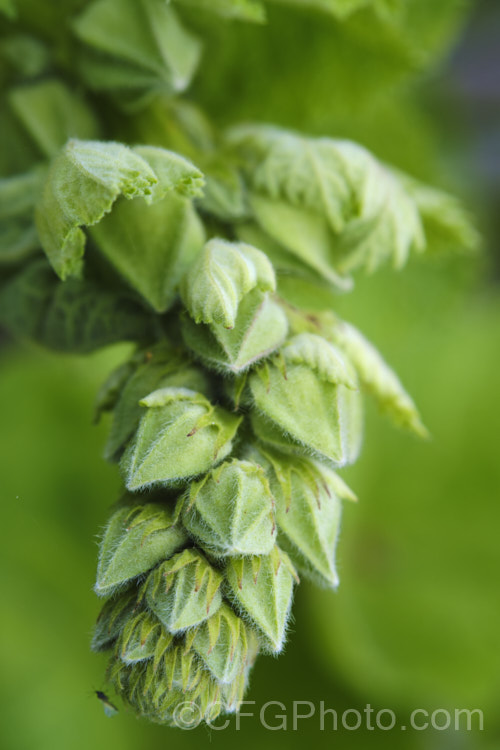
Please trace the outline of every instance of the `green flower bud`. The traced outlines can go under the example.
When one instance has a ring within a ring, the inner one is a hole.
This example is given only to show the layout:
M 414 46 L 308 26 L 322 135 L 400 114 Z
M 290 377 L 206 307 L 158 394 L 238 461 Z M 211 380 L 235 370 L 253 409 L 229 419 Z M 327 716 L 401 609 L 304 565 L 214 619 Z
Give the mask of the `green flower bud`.
M 170 633 L 176 634 L 203 622 L 215 613 L 222 604 L 220 589 L 223 577 L 212 567 L 198 550 L 187 549 L 163 563 L 150 573 L 146 585 L 146 599 L 149 607 Z
M 152 393 L 139 403 L 146 408 L 135 437 L 123 457 L 121 467 L 126 479 L 126 485 L 129 490 L 136 490 L 157 484 L 171 485 L 203 473 L 228 455 L 232 447 L 232 440 L 242 419 L 210 403 L 202 394 L 184 388 L 163 388 Z
M 276 290 L 276 281 L 273 267 L 265 254 L 250 245 L 242 243 L 231 243 L 221 239 L 213 239 L 207 243 L 190 270 L 181 286 L 181 296 L 186 308 L 196 323 L 221 324 L 227 328 L 233 328 L 236 322 L 239 305 L 246 295 L 256 288 L 263 292 Z
M 129 664 L 148 659 L 154 657 L 160 637 L 164 631 L 161 624 L 156 617 L 147 611 L 142 611 L 134 617 L 130 617 L 126 623 L 121 633 L 118 646 L 120 657 L 125 663 Z M 173 637 L 169 635 L 169 643 Z
M 296 569 L 320 584 L 335 588 L 338 584 L 334 555 L 339 530 L 341 511 L 341 499 L 356 499 L 340 477 L 330 469 L 304 458 L 292 458 L 274 451 L 266 450 L 264 454 L 269 469 L 268 474 L 271 488 L 276 501 L 276 512 L 279 529 L 279 542 L 281 547 L 287 551 Z
M 237 606 L 256 626 L 262 635 L 265 649 L 278 654 L 284 646 L 286 628 L 292 601 L 294 578 L 298 582 L 295 570 L 287 554 L 275 546 L 269 555 L 237 558 L 229 559 L 225 571 L 229 594 Z
M 267 295 L 256 289 L 249 293 L 240 303 L 234 327 L 229 329 L 222 324 L 195 324 L 188 316 L 182 319 L 182 332 L 186 345 L 211 368 L 236 373 L 244 371 L 257 361 L 268 356 L 282 344 L 286 337 L 288 328 L 287 319 L 283 309 Z
M 202 721 L 214 720 L 225 708 L 227 703 L 218 684 L 202 666 L 193 651 L 187 651 L 179 644 L 167 650 L 158 664 L 148 661 L 145 666 L 139 662 L 128 666 L 117 657 L 111 664 L 109 678 L 115 689 L 127 703 L 131 705 L 138 714 L 158 723 L 179 726 L 179 719 L 185 718 L 179 714 L 179 709 L 191 703 L 191 714 L 194 726 Z
M 242 371 L 258 360 L 270 354 L 283 343 L 287 333 L 286 315 L 280 306 L 268 296 L 277 287 L 274 270 L 266 255 L 252 246 L 241 243 L 234 244 L 220 239 L 210 240 L 187 276 L 181 291 L 184 303 L 191 317 L 183 319 L 182 329 L 185 343 L 191 349 L 211 367 L 237 373 Z
M 240 674 L 244 673 L 248 665 L 254 662 L 258 649 L 258 641 L 252 630 L 234 612 L 227 604 L 223 603 L 217 612 L 195 630 L 186 638 L 187 642 L 192 642 L 192 647 L 215 679 L 221 683 L 226 684 L 234 682 Z
M 160 505 L 151 503 L 141 506 L 126 506 L 117 510 L 110 519 L 101 544 L 95 592 L 99 595 L 108 595 L 135 577 L 142 575 L 159 562 L 168 558 L 178 549 L 184 545 L 188 538 L 181 526 L 174 523 L 172 510 Z
M 321 337 L 311 333 L 303 333 L 293 337 L 272 360 L 261 365 L 249 378 L 249 385 L 257 408 L 266 421 L 260 419 L 256 424 L 258 436 L 267 441 L 266 422 L 270 423 L 269 442 L 298 444 L 341 466 L 354 460 L 358 454 L 361 437 L 360 404 L 359 394 L 356 390 L 356 377 L 353 368 L 337 348 Z M 286 436 L 275 440 L 273 435 L 280 432 Z
M 106 602 L 102 608 L 97 620 L 91 644 L 92 650 L 98 652 L 108 650 L 114 644 L 123 628 L 133 614 L 137 606 L 137 601 L 136 592 L 130 591 L 116 599 L 111 599 Z
M 233 460 L 219 466 L 198 482 L 192 482 L 183 500 L 183 522 L 190 534 L 194 537 L 214 556 L 238 555 L 253 555 L 268 554 L 274 546 L 276 531 L 273 510 L 273 499 L 267 480 L 261 467 L 248 461 Z
M 112 425 L 105 450 L 105 457 L 109 460 L 116 460 L 136 430 L 143 412 L 139 402 L 153 391 L 165 387 L 183 387 L 202 392 L 208 392 L 209 386 L 206 376 L 198 369 L 191 365 L 189 360 L 164 343 L 133 357 L 131 365 L 131 373 L 124 385 L 114 408 Z M 114 381 L 110 379 L 110 384 Z

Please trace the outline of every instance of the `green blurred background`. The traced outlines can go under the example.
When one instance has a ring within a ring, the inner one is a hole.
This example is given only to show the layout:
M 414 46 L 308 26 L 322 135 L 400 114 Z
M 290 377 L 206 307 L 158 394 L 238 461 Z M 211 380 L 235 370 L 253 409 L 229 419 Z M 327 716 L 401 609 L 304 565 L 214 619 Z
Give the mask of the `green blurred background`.
M 288 730 L 266 730 L 255 717 L 221 731 L 200 728 L 187 732 L 152 726 L 123 710 L 107 719 L 93 691 L 104 688 L 104 660 L 89 653 L 89 638 L 100 605 L 92 591 L 98 536 L 120 487 L 116 470 L 101 459 L 107 424 L 92 425 L 93 399 L 104 377 L 129 351 L 123 345 L 84 358 L 55 355 L 2 338 L 0 345 L 0 435 L 2 515 L 0 554 L 3 583 L 0 624 L 0 734 L 5 750 L 144 749 L 169 746 L 186 750 L 210 743 L 213 748 L 302 747 L 307 743 L 344 748 L 492 749 L 500 747 L 500 507 L 499 500 L 500 366 L 499 228 L 500 163 L 500 59 L 495 43 L 500 34 L 498 3 L 478 2 L 460 34 L 460 44 L 434 63 L 434 74 L 416 79 L 412 60 L 403 66 L 396 38 L 382 48 L 367 44 L 354 21 L 348 30 L 321 17 L 276 9 L 267 28 L 214 27 L 207 54 L 219 76 L 202 69 L 193 92 L 221 122 L 250 117 L 360 140 L 386 159 L 418 175 L 461 187 L 478 215 L 486 240 L 482 258 L 421 258 L 399 275 L 387 269 L 372 277 L 358 277 L 354 294 L 339 299 L 338 310 L 376 343 L 418 402 L 433 439 L 422 444 L 392 429 L 374 409 L 367 408 L 365 449 L 357 465 L 342 473 L 361 501 L 346 505 L 337 557 L 341 581 L 338 593 L 317 590 L 305 582 L 298 590 L 286 653 L 278 659 L 260 658 L 248 694 L 254 713 L 268 700 L 285 704 L 268 710 L 268 723 L 281 726 L 276 714 L 287 713 Z M 484 731 L 347 730 L 321 731 L 318 714 L 292 727 L 292 701 L 310 701 L 339 711 L 390 708 L 405 727 L 413 709 L 480 708 L 484 713 Z M 433 33 L 423 37 L 430 53 L 436 37 L 456 34 L 460 24 L 437 5 Z M 364 54 L 363 76 L 348 63 L 355 54 Z

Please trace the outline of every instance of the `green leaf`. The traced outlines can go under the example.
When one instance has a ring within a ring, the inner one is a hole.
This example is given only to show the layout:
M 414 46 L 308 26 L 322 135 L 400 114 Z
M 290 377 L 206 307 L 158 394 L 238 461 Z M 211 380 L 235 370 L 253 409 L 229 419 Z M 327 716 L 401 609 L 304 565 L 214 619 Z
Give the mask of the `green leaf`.
M 425 247 L 425 238 L 418 203 L 407 186 L 406 179 L 379 162 L 364 148 L 348 141 L 336 141 L 328 138 L 312 139 L 267 126 L 248 126 L 235 129 L 228 136 L 230 144 L 240 157 L 244 174 L 253 192 L 250 200 L 256 219 L 271 237 L 334 284 L 336 275 L 347 273 L 361 266 L 371 271 L 389 258 L 398 269 L 405 263 L 411 251 L 422 251 Z
M 218 610 L 222 603 L 220 588 L 222 577 L 206 560 L 198 550 L 188 549 L 177 554 L 156 568 L 148 577 L 146 598 L 149 607 L 170 633 L 176 634 L 203 622 L 213 615 Z
M 264 22 L 266 17 L 264 8 L 261 3 L 256 0 L 175 0 L 180 4 L 195 7 L 215 13 L 227 18 L 234 19 L 257 22 Z
M 53 349 L 66 352 L 85 353 L 110 344 L 123 341 L 143 341 L 152 337 L 154 330 L 153 319 L 135 301 L 126 295 L 112 292 L 91 282 L 72 279 L 64 284 L 60 283 L 46 261 L 38 260 L 31 263 L 6 283 L 0 293 L 0 320 L 17 337 L 31 339 Z
M 276 282 L 273 268 L 266 255 L 252 246 L 241 243 L 231 243 L 221 239 L 213 239 L 207 243 L 192 268 L 186 276 L 181 288 L 181 297 L 186 308 L 196 323 L 221 323 L 227 328 L 234 328 L 240 303 L 247 294 L 256 288 L 262 291 L 275 291 Z
M 400 0 L 266 0 L 266 2 L 283 4 L 304 6 L 308 8 L 312 7 L 331 14 L 341 19 L 344 19 L 360 9 L 368 7 L 372 8 L 383 16 L 391 14 L 399 9 L 400 4 Z
M 70 138 L 93 139 L 99 137 L 99 128 L 95 117 L 83 99 L 58 80 L 46 80 L 23 86 L 11 90 L 8 95 L 9 103 L 17 117 L 38 147 L 44 157 L 53 157 Z
M 108 596 L 125 585 L 130 580 L 146 573 L 159 562 L 168 559 L 186 542 L 188 537 L 182 527 L 174 523 L 172 511 L 168 507 L 150 503 L 142 506 L 120 508 L 112 516 L 106 528 L 101 545 L 95 590 L 99 596 Z
M 273 509 L 273 498 L 267 481 L 261 467 L 248 461 L 234 461 L 224 463 L 213 470 L 198 482 L 192 482 L 182 502 L 182 513 L 183 523 L 187 530 L 207 551 L 216 556 L 228 556 L 268 554 L 274 546 L 276 531 Z
M 91 50 L 101 52 L 115 60 L 115 70 L 104 59 L 95 78 L 88 81 L 91 85 L 96 78 L 100 88 L 120 88 L 122 82 L 115 74 L 123 64 L 140 77 L 134 85 L 148 87 L 161 85 L 168 91 L 182 91 L 188 86 L 198 64 L 201 49 L 199 41 L 181 25 L 175 12 L 164 0 L 96 0 L 87 6 L 73 24 L 74 32 Z
M 149 207 L 142 202 L 129 202 L 122 199 L 118 200 L 111 213 L 104 217 L 90 232 L 100 250 L 132 288 L 139 292 L 156 312 L 165 312 L 174 302 L 180 280 L 198 255 L 205 240 L 204 228 L 190 201 L 171 193 Z
M 477 250 L 481 243 L 481 238 L 468 213 L 461 204 L 459 200 L 447 193 L 423 184 L 416 180 L 403 176 L 405 187 L 415 202 L 422 217 L 426 239 L 429 249 L 434 252 L 463 250 L 471 252 Z
M 382 410 L 386 412 L 396 424 L 412 431 L 420 437 L 427 437 L 428 433 L 420 418 L 416 405 L 405 390 L 396 374 L 386 363 L 380 354 L 366 338 L 353 326 L 343 321 L 339 321 L 329 327 L 328 333 L 335 342 L 345 353 L 358 372 L 359 378 L 364 388 L 374 396 Z
M 261 440 L 284 447 L 289 443 L 291 448 L 301 446 L 303 450 L 311 451 L 339 466 L 354 461 L 359 452 L 361 437 L 360 404 L 359 393 L 354 390 L 355 384 L 354 372 L 348 361 L 323 338 L 310 334 L 301 334 L 292 338 L 279 354 L 255 370 L 249 377 L 249 385 L 258 415 L 253 415 L 253 426 Z
M 135 437 L 124 455 L 121 465 L 128 490 L 136 490 L 158 484 L 167 485 L 176 484 L 203 473 L 227 456 L 232 447 L 232 442 L 241 419 L 212 404 L 202 394 L 183 388 L 162 388 L 152 393 L 140 402 L 146 408 Z
M 50 54 L 48 48 L 42 41 L 35 37 L 28 34 L 22 33 L 17 34 L 12 33 L 0 40 L 0 56 L 13 68 L 24 76 L 28 77 L 32 77 L 40 75 L 46 71 L 50 63 Z
M 34 222 L 34 207 L 44 181 L 45 171 L 43 167 L 37 167 L 30 171 L 21 175 L 0 179 L 0 265 L 16 263 L 29 257 L 40 245 Z
M 36 212 L 37 227 L 42 245 L 58 275 L 64 280 L 68 276 L 77 276 L 81 274 L 85 237 L 81 227 L 96 225 L 110 210 L 120 194 L 127 198 L 144 197 L 150 202 L 178 184 L 182 192 L 186 187 L 186 171 L 179 172 L 179 158 L 165 151 L 161 160 L 157 149 L 146 149 L 146 159 L 129 147 L 113 142 L 83 141 L 71 140 L 53 161 Z M 179 183 L 173 183 L 167 163 L 172 164 L 173 175 L 179 179 Z M 148 162 L 153 162 L 158 169 L 157 175 Z M 190 165 L 185 167 L 188 174 L 194 169 Z
M 10 19 L 15 19 L 18 13 L 17 8 L 16 0 L 0 0 L 0 13 L 2 13 Z
M 201 370 L 194 367 L 189 360 L 165 344 L 160 344 L 147 350 L 142 356 L 142 361 L 131 363 L 132 372 L 120 392 L 114 408 L 113 420 L 105 451 L 105 457 L 109 460 L 117 460 L 128 441 L 133 435 L 145 410 L 139 404 L 147 395 L 161 387 L 184 387 L 207 393 L 209 389 L 208 381 Z
M 189 161 L 175 152 L 162 148 L 152 146 L 140 145 L 134 147 L 134 152 L 144 159 L 151 166 L 159 181 L 153 188 L 151 200 L 158 201 L 171 191 L 175 191 L 178 195 L 188 198 L 198 197 L 203 194 L 204 177 L 201 171 Z
M 287 624 L 292 602 L 294 578 L 296 574 L 288 555 L 275 546 L 269 555 L 235 558 L 229 560 L 225 570 L 225 577 L 229 590 L 229 594 L 239 609 L 255 624 L 263 638 L 264 647 L 274 653 L 278 653 L 283 649 Z

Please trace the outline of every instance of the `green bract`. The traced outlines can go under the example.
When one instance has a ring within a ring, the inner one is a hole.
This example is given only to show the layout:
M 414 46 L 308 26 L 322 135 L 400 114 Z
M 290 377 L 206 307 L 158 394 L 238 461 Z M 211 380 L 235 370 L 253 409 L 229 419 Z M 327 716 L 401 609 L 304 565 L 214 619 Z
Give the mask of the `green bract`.
M 265 474 L 260 466 L 246 461 L 233 461 L 224 463 L 198 482 L 192 482 L 183 504 L 183 522 L 190 534 L 213 554 L 223 556 L 256 555 L 269 553 L 274 545 L 276 529 L 273 510 L 273 500 Z
M 361 428 L 359 420 L 359 395 L 356 390 L 356 380 L 353 368 L 337 349 L 327 341 L 316 335 L 303 333 L 293 337 L 272 360 L 259 367 L 249 378 L 249 386 L 258 412 L 264 419 L 254 420 L 254 426 L 260 438 L 266 441 L 266 421 L 270 421 L 269 441 L 275 443 L 277 430 L 283 432 L 284 439 L 300 445 L 339 466 L 353 461 L 357 457 L 361 436 Z
M 276 289 L 275 271 L 266 255 L 252 246 L 241 243 L 235 244 L 220 240 L 213 240 L 208 243 L 187 275 L 181 290 L 182 299 L 191 317 L 183 320 L 183 331 L 185 344 L 210 366 L 236 373 L 248 368 L 256 361 L 268 355 L 282 343 L 287 333 L 287 322 L 283 310 L 268 295 Z
M 378 132 L 364 132 L 362 120 L 380 120 L 385 143 L 402 121 L 415 123 L 395 93 L 402 77 L 437 53 L 455 17 L 455 0 L 269 0 L 68 0 L 57 2 L 1 0 L 0 63 L 4 94 L 0 94 L 0 244 L 0 323 L 12 334 L 63 352 L 85 353 L 118 342 L 131 342 L 129 358 L 112 373 L 97 395 L 96 418 L 109 413 L 111 424 L 104 457 L 119 463 L 126 492 L 112 511 L 101 540 L 95 592 L 106 599 L 95 628 L 92 649 L 110 652 L 109 681 L 134 712 L 155 722 L 188 726 L 237 709 L 244 697 L 249 672 L 259 652 L 280 653 L 284 648 L 297 572 L 328 588 L 339 584 L 335 556 L 343 500 L 355 497 L 334 470 L 356 460 L 362 440 L 362 392 L 368 391 L 397 424 L 423 436 L 427 434 L 414 403 L 390 367 L 360 332 L 335 316 L 338 294 L 353 289 L 351 274 L 361 267 L 371 271 L 387 260 L 400 269 L 413 252 L 476 248 L 478 235 L 457 200 L 390 166 L 353 141 L 331 137 L 311 137 L 270 125 L 237 124 L 225 132 L 217 125 L 277 111 L 282 122 L 311 122 L 315 132 L 333 130 L 325 102 L 333 102 L 340 131 L 348 133 L 349 111 L 356 111 L 355 134 L 366 143 L 381 142 Z M 369 89 L 374 104 L 380 77 L 398 106 L 363 106 L 361 91 Z M 264 34 L 257 25 L 246 35 L 227 19 L 264 23 L 268 11 L 270 26 Z M 410 164 L 414 141 L 402 136 L 404 159 Z M 293 44 L 293 66 L 274 45 Z M 246 65 L 256 83 L 247 86 L 240 78 Z M 196 86 L 188 100 L 180 96 L 196 76 Z M 234 66 L 233 53 L 246 62 Z
M 181 482 L 206 471 L 214 464 L 227 456 L 232 446 L 232 441 L 241 419 L 210 403 L 203 395 L 185 388 L 171 388 L 166 387 L 155 391 L 139 402 L 147 410 L 141 420 L 135 436 L 122 460 L 122 468 L 128 490 L 135 490 L 156 484 L 168 484 Z
M 125 507 L 115 512 L 108 525 L 102 542 L 95 589 L 99 595 L 108 595 L 121 586 L 162 560 L 168 558 L 187 541 L 187 536 L 182 527 L 176 526 L 168 509 L 154 504 L 148 504 L 140 508 Z

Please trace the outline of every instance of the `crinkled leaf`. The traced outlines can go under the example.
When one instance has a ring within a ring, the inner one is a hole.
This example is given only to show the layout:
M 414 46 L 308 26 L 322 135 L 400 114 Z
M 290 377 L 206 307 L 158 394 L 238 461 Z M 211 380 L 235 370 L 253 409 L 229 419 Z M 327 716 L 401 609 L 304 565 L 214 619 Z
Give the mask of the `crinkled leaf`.
M 171 191 L 188 198 L 198 197 L 203 193 L 204 177 L 201 171 L 189 161 L 175 152 L 162 148 L 151 146 L 141 145 L 134 148 L 135 153 L 142 157 L 152 168 L 158 179 L 158 183 L 153 187 L 152 196 L 152 201 L 158 201 Z
M 198 482 L 192 482 L 183 501 L 183 523 L 191 535 L 212 554 L 219 556 L 227 556 L 268 554 L 274 546 L 276 531 L 273 509 L 273 498 L 267 481 L 261 467 L 248 461 L 233 460 L 222 464 Z
M 109 291 L 92 282 L 73 279 L 61 284 L 45 260 L 39 260 L 31 263 L 6 283 L 0 293 L 0 318 L 6 327 L 16 336 L 31 339 L 53 349 L 66 352 L 85 353 L 110 344 L 123 341 L 142 341 L 151 338 L 154 330 L 153 319 L 135 301 L 126 295 Z
M 201 49 L 199 41 L 180 24 L 176 12 L 163 0 L 96 0 L 87 6 L 73 24 L 76 35 L 93 51 L 99 51 L 114 59 L 117 70 L 124 63 L 144 77 L 144 85 L 148 87 L 148 80 L 154 86 L 162 85 L 166 90 L 181 91 L 188 86 L 198 64 Z M 107 72 L 108 64 L 104 61 L 101 67 L 100 88 L 115 89 L 117 81 L 113 79 L 113 69 L 109 78 Z
M 311 236 L 310 253 L 317 271 L 325 266 L 335 273 L 346 273 L 360 266 L 373 270 L 384 260 L 391 258 L 397 267 L 403 265 L 411 250 L 419 251 L 425 248 L 425 239 L 417 203 L 406 189 L 404 180 L 377 160 L 364 148 L 348 141 L 338 141 L 326 138 L 312 139 L 267 126 L 247 126 L 234 129 L 228 136 L 229 142 L 240 158 L 244 174 L 256 196 L 252 200 L 256 217 L 266 231 L 289 250 L 306 260 L 307 250 L 307 234 Z
M 215 613 L 221 605 L 222 599 L 219 589 L 223 578 L 207 561 L 199 551 L 188 549 L 176 555 L 156 568 L 148 577 L 146 598 L 148 605 L 170 633 L 175 634 L 203 622 Z
M 172 510 L 165 506 L 150 503 L 143 506 L 126 506 L 115 511 L 106 528 L 101 544 L 95 590 L 98 595 L 107 596 L 131 580 L 146 573 L 159 562 L 167 559 L 187 541 L 187 535 L 180 525 L 174 523 Z
M 418 207 L 423 221 L 424 229 L 428 246 L 431 251 L 452 251 L 461 250 L 472 251 L 476 250 L 480 244 L 480 236 L 473 224 L 471 218 L 458 199 L 447 193 L 428 186 L 410 178 L 403 176 L 406 188 Z
M 221 323 L 227 328 L 234 328 L 240 303 L 247 294 L 256 288 L 262 291 L 274 291 L 276 286 L 275 274 L 271 264 L 265 254 L 253 247 L 242 243 L 231 243 L 221 239 L 213 239 L 207 243 L 192 268 L 187 274 L 181 287 L 181 295 L 185 306 L 196 323 Z
M 269 555 L 261 556 L 252 556 L 230 559 L 225 570 L 225 576 L 231 597 L 240 610 L 251 620 L 262 634 L 265 648 L 278 654 L 284 646 L 286 627 L 292 602 L 295 571 L 287 554 L 275 546 Z
M 9 92 L 9 102 L 16 115 L 45 157 L 53 157 L 70 138 L 93 139 L 99 137 L 99 128 L 95 117 L 84 101 L 59 80 L 44 80 L 39 82 L 16 88 Z
M 227 456 L 232 447 L 232 442 L 241 419 L 212 404 L 202 394 L 183 388 L 163 388 L 152 393 L 140 402 L 146 408 L 133 441 L 125 453 L 121 465 L 128 489 L 136 490 L 153 485 L 178 483 L 207 471 L 213 465 Z
M 140 202 L 130 203 L 122 199 L 117 202 L 112 211 L 89 231 L 102 252 L 125 279 L 130 286 L 139 292 L 155 311 L 164 312 L 173 304 L 179 282 L 202 248 L 205 237 L 203 226 L 190 202 L 172 193 L 150 206 Z
M 375 398 L 382 409 L 392 418 L 395 423 L 412 431 L 423 438 L 428 435 L 426 428 L 422 423 L 416 405 L 405 390 L 396 374 L 386 363 L 380 354 L 370 342 L 353 326 L 343 321 L 339 321 L 329 328 L 329 334 L 336 343 L 346 354 L 356 369 L 362 384 Z
M 171 158 L 169 152 L 164 152 L 164 161 L 157 175 L 150 165 L 151 150 L 147 150 L 147 160 L 132 149 L 120 143 L 71 140 L 53 161 L 36 212 L 37 227 L 42 245 L 57 273 L 64 280 L 68 275 L 80 276 L 85 242 L 85 235 L 80 227 L 96 225 L 110 210 L 120 194 L 127 198 L 142 197 L 150 201 L 173 185 L 167 165 Z M 173 161 L 173 173 L 178 176 L 178 156 Z M 180 180 L 180 189 L 185 190 L 185 177 L 183 173 Z M 154 150 L 154 164 L 158 164 L 158 151 Z

